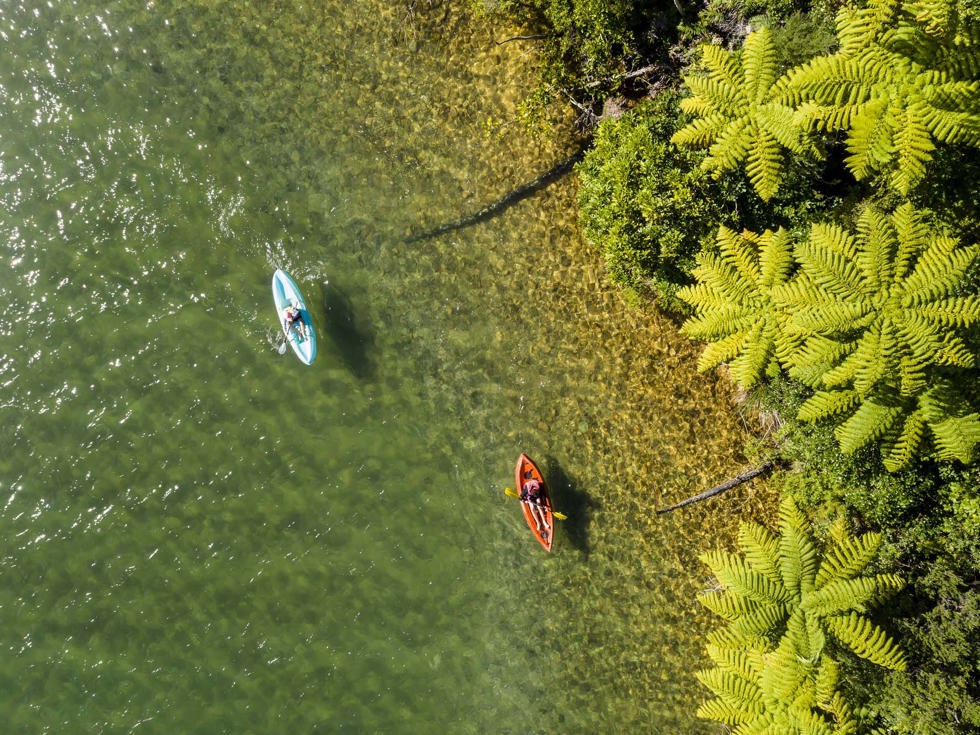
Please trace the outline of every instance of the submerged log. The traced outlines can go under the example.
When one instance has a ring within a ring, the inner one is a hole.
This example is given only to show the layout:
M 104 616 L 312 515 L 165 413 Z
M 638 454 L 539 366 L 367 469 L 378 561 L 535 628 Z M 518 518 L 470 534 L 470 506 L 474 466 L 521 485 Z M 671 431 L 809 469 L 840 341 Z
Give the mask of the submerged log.
M 727 491 L 761 475 L 767 474 L 773 470 L 776 465 L 775 461 L 768 461 L 760 466 L 739 475 L 725 482 L 697 495 L 693 496 L 667 508 L 659 509 L 655 512 L 658 514 L 666 513 L 690 504 L 696 503 Z
M 423 232 L 409 235 L 405 241 L 410 243 L 432 238 L 455 230 L 464 228 L 492 218 L 509 207 L 529 197 L 566 174 L 583 158 L 586 148 L 582 148 L 533 180 L 514 189 L 504 196 L 475 213 Z

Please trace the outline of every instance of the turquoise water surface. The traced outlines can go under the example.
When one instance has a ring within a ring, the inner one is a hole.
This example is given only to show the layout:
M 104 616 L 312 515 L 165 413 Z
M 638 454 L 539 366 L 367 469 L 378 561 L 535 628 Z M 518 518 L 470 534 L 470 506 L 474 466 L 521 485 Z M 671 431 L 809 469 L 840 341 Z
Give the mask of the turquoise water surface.
M 711 732 L 691 714 L 701 694 L 693 677 L 709 617 L 692 600 L 707 579 L 694 556 L 729 535 L 733 519 L 756 504 L 750 489 L 725 501 L 730 505 L 657 520 L 653 505 L 698 491 L 740 469 L 740 435 L 724 384 L 693 373 L 694 351 L 665 320 L 629 310 L 605 282 L 595 255 L 578 239 L 571 177 L 487 223 L 413 243 L 406 236 L 473 211 L 541 172 L 572 149 L 533 138 L 514 121 L 521 94 L 530 89 L 529 47 L 493 42 L 507 33 L 469 16 L 466 5 L 383 2 L 27 1 L 0 5 L 4 65 L 0 69 L 0 387 L 0 717 L 6 733 L 480 733 Z M 554 555 L 545 556 L 504 493 L 521 450 L 539 460 L 569 521 L 559 529 Z M 280 265 L 294 276 L 312 307 L 320 345 L 311 368 L 280 354 L 269 279 Z

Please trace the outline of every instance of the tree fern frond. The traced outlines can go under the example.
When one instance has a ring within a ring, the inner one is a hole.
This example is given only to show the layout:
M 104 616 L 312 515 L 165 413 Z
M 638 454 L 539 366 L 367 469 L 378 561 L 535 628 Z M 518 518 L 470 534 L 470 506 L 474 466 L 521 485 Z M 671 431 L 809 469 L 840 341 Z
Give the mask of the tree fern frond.
M 912 104 L 904 111 L 903 120 L 895 132 L 893 141 L 897 154 L 897 164 L 890 178 L 895 189 L 904 195 L 909 193 L 926 175 L 926 164 L 932 160 L 935 147 L 929 134 L 930 128 L 928 121 L 935 118 L 921 104 Z
M 882 343 L 881 328 L 867 330 L 858 341 L 857 346 L 835 367 L 823 374 L 822 383 L 827 388 L 843 387 L 851 384 L 858 393 L 865 395 L 887 374 L 889 363 L 884 357 L 885 348 Z
M 861 395 L 855 390 L 836 390 L 834 391 L 819 391 L 802 404 L 796 416 L 800 421 L 815 422 L 831 416 L 849 411 L 861 401 Z
M 760 131 L 748 153 L 746 171 L 756 191 L 763 200 L 767 201 L 775 195 L 781 182 L 784 167 L 782 149 L 775 137 L 765 131 Z
M 769 367 L 775 359 L 775 349 L 774 342 L 765 334 L 771 329 L 767 322 L 759 321 L 748 332 L 744 341 L 740 354 L 729 362 L 729 368 L 732 378 L 736 384 L 744 388 L 751 388 L 769 371 Z
M 760 129 L 771 135 L 780 146 L 795 153 L 817 159 L 821 156 L 820 152 L 802 124 L 797 112 L 792 108 L 776 102 L 771 102 L 766 104 L 760 104 L 757 113 L 757 118 Z
M 702 113 L 702 116 L 697 118 L 673 134 L 670 140 L 677 145 L 682 145 L 694 148 L 706 148 L 725 128 L 725 118 L 719 114 L 708 114 Z
M 687 319 L 681 328 L 681 333 L 693 339 L 712 340 L 731 335 L 744 335 L 753 322 L 746 320 L 745 315 L 738 305 L 730 302 L 722 304 L 711 303 L 707 304 L 708 298 L 701 298 L 705 294 L 716 294 L 700 284 L 682 293 L 682 297 L 693 305 L 701 306 L 700 313 Z M 693 293 L 695 288 L 701 293 Z
M 718 646 L 708 643 L 706 649 L 710 659 L 722 670 L 730 672 L 746 680 L 757 680 L 765 665 L 764 652 L 756 650 L 750 647 L 746 648 L 727 646 Z
M 948 328 L 958 327 L 963 328 L 980 322 L 980 296 L 974 294 L 966 297 L 954 297 L 935 300 L 931 303 L 923 305 L 915 309 L 916 314 L 928 322 Z M 974 362 L 970 361 L 967 366 L 971 366 Z M 947 343 L 951 335 L 947 335 Z M 960 344 L 960 339 L 955 341 Z
M 885 167 L 895 155 L 894 132 L 896 125 L 894 118 L 888 115 L 889 110 L 888 101 L 883 99 L 862 106 L 861 111 L 852 117 L 846 146 L 849 153 L 845 160 L 848 167 L 858 180 L 867 179 L 872 173 Z
M 737 168 L 747 157 L 753 144 L 757 132 L 751 119 L 741 118 L 730 123 L 713 140 L 701 165 L 704 169 L 713 171 L 717 174 Z
M 872 441 L 878 439 L 892 429 L 893 425 L 903 411 L 901 405 L 893 405 L 883 402 L 876 398 L 866 398 L 851 416 L 837 426 L 834 432 L 843 453 L 850 454 Z
M 697 371 L 703 372 L 728 362 L 743 351 L 747 338 L 746 333 L 734 333 L 706 345 L 697 363 Z
M 739 524 L 738 537 L 739 545 L 750 567 L 776 581 L 781 581 L 779 569 L 779 545 L 778 538 L 767 529 L 757 523 L 743 522 Z
M 704 44 L 700 47 L 701 53 L 701 61 L 708 72 L 709 77 L 742 96 L 742 90 L 743 76 L 736 57 L 720 46 L 708 44 Z
M 843 342 L 820 335 L 811 335 L 787 355 L 783 359 L 791 377 L 811 387 L 823 387 L 823 375 L 832 368 L 834 364 L 846 358 L 856 347 L 856 343 Z
M 707 645 L 712 649 L 719 650 L 730 650 L 750 652 L 754 656 L 764 656 L 772 647 L 765 636 L 743 634 L 727 626 L 711 630 L 707 636 Z
M 797 598 L 802 594 L 807 594 L 812 587 L 817 569 L 817 552 L 809 533 L 809 524 L 805 516 L 801 513 L 791 495 L 785 494 L 780 503 L 779 516 L 780 520 L 779 553 L 780 564 L 779 569 L 783 584 L 788 593 Z
M 980 413 L 971 413 L 964 416 L 951 416 L 942 421 L 930 424 L 938 459 L 954 459 L 969 465 L 974 459 L 977 445 L 980 444 Z
M 777 68 L 777 56 L 775 44 L 769 29 L 763 26 L 746 38 L 744 46 L 742 74 L 747 98 L 755 104 L 762 104 L 769 101 L 773 86 L 776 80 Z
M 760 279 L 759 253 L 762 236 L 747 230 L 739 235 L 726 228 L 720 231 L 717 242 L 722 259 L 728 265 L 737 273 L 740 281 L 746 284 L 756 284 Z
M 790 601 L 790 593 L 781 585 L 771 580 L 767 577 L 749 568 L 744 563 L 738 562 L 718 571 L 717 575 L 720 582 L 727 588 L 751 600 L 765 604 L 776 604 Z
M 815 579 L 815 588 L 819 589 L 831 581 L 852 579 L 865 569 L 878 552 L 881 542 L 881 534 L 873 533 L 866 533 L 859 537 L 855 537 L 842 535 L 836 538 L 825 552 Z
M 825 619 L 826 627 L 836 639 L 859 656 L 886 668 L 903 672 L 906 667 L 905 656 L 899 647 L 883 630 L 855 612 L 846 615 L 832 616 Z
M 786 282 L 794 269 L 793 246 L 791 233 L 781 227 L 777 231 L 764 233 L 762 245 L 758 251 L 760 272 L 759 285 L 763 288 L 771 290 Z
M 853 610 L 862 611 L 902 588 L 904 584 L 901 578 L 892 574 L 879 574 L 871 577 L 863 576 L 846 579 L 836 579 L 816 588 L 801 601 L 801 608 L 807 612 L 823 617 Z
M 760 605 L 747 611 L 731 623 L 732 629 L 744 635 L 767 635 L 778 629 L 785 621 L 790 611 L 788 604 L 778 603 L 780 604 Z
M 723 589 L 714 589 L 697 594 L 697 600 L 704 606 L 721 617 L 731 622 L 737 620 L 740 616 L 757 607 L 757 603 L 745 597 Z
M 726 703 L 750 716 L 757 716 L 764 711 L 763 695 L 761 689 L 757 683 L 720 668 L 713 668 L 696 672 L 695 677 L 721 700 Z
M 883 446 L 883 462 L 887 470 L 894 472 L 910 463 L 916 454 L 920 451 L 926 432 L 927 423 L 924 414 L 920 411 L 914 411 L 905 418 L 900 433 L 893 442 L 887 443 Z
M 742 557 L 717 550 L 701 554 L 700 559 L 707 565 L 723 587 L 751 601 L 762 604 L 776 604 L 788 601 L 789 596 L 779 583 L 750 568 Z
M 920 255 L 929 245 L 930 239 L 934 237 L 934 231 L 923 212 L 916 210 L 910 203 L 904 203 L 894 210 L 891 217 L 897 243 L 894 261 L 894 277 L 898 279 L 904 279 L 907 285 L 908 279 Z
M 702 703 L 696 711 L 696 716 L 700 718 L 718 721 L 734 727 L 746 722 L 751 721 L 757 717 L 755 713 L 733 705 L 719 698 L 714 698 Z

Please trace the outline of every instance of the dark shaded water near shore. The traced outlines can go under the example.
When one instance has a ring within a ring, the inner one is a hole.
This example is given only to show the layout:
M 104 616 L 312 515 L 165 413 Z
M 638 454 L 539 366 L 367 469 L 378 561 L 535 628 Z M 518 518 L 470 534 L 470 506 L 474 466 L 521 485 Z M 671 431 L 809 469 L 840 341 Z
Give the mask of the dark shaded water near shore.
M 652 506 L 699 491 L 738 471 L 741 428 L 730 412 L 727 386 L 693 372 L 694 351 L 665 320 L 626 308 L 574 227 L 574 177 L 564 179 L 479 225 L 409 244 L 405 237 L 480 209 L 572 152 L 529 137 L 513 118 L 530 80 L 526 46 L 493 43 L 505 34 L 452 6 L 414 6 L 385 2 L 25 2 L 0 7 L 4 63 L 0 75 L 0 225 L 5 266 L 0 272 L 0 501 L 0 717 L 7 733 L 352 733 L 707 732 L 692 715 L 700 694 L 694 678 L 708 617 L 693 600 L 707 578 L 695 555 L 729 538 L 734 521 L 759 501 L 747 487 L 716 504 L 657 519 Z M 551 557 L 541 553 L 504 489 L 521 450 L 538 460 L 552 483 L 557 507 L 568 514 Z M 279 354 L 269 282 L 276 265 L 291 271 L 313 305 L 321 350 L 312 368 Z

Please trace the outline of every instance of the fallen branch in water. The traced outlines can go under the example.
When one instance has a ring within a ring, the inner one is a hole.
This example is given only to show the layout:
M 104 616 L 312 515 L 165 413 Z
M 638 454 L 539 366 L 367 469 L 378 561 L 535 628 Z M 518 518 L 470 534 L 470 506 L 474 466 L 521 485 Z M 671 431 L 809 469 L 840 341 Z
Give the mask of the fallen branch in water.
M 529 197 L 572 170 L 575 164 L 583 158 L 585 151 L 584 147 L 533 180 L 514 189 L 504 196 L 475 213 L 426 231 L 409 235 L 405 240 L 409 243 L 431 238 L 487 220 L 520 201 Z
M 761 475 L 767 474 L 775 468 L 776 464 L 774 461 L 768 461 L 760 466 L 739 475 L 711 489 L 699 494 L 686 499 L 676 504 L 669 507 L 656 510 L 657 514 L 667 513 L 690 504 L 696 503 L 727 491 Z
M 495 45 L 502 45 L 509 42 L 514 41 L 534 40 L 538 40 L 546 38 L 548 36 L 541 34 L 531 35 L 514 36 L 501 41 L 495 41 Z

